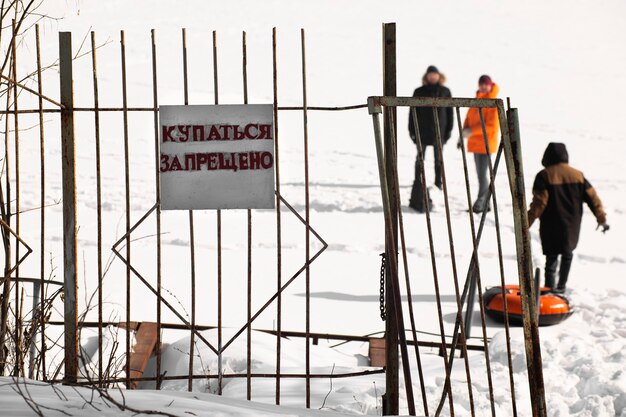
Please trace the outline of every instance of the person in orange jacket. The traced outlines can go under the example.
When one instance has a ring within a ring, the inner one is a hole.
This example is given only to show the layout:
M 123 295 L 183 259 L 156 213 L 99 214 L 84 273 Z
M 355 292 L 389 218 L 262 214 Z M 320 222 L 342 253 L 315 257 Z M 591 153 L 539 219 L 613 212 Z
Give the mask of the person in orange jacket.
M 474 213 L 481 213 L 491 209 L 488 197 L 489 185 L 489 171 L 490 155 L 497 151 L 499 127 L 498 113 L 496 108 L 484 108 L 482 111 L 487 140 L 485 141 L 479 110 L 478 108 L 470 108 L 466 116 L 463 126 L 463 139 L 468 138 L 467 148 L 469 152 L 474 154 L 474 158 L 479 184 L 479 191 L 472 208 Z M 483 98 L 492 99 L 496 98 L 499 92 L 499 88 L 488 75 L 482 75 L 478 80 L 479 88 L 476 94 L 476 98 Z M 459 139 L 458 147 L 463 146 L 462 139 Z

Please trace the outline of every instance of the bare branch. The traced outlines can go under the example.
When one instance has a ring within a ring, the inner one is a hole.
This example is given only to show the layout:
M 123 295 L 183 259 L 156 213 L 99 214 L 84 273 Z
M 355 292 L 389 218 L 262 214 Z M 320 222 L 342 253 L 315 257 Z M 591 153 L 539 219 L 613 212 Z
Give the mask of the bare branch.
M 333 388 L 333 380 L 332 376 L 335 368 L 335 364 L 333 362 L 333 366 L 331 372 L 331 376 L 329 379 L 330 383 L 330 387 L 329 391 L 326 395 L 320 408 L 318 409 L 322 410 L 325 406 L 326 401 L 329 396 L 332 392 Z
M 88 399 L 84 396 L 82 394 L 77 388 L 73 386 L 73 390 L 75 391 L 77 395 L 81 397 L 85 403 L 83 406 L 83 410 L 87 404 L 88 405 L 90 406 L 94 409 L 99 412 L 103 411 L 97 407 L 93 404 L 94 395 L 94 391 L 92 389 L 91 394 L 91 399 Z
M 74 61 L 79 56 L 84 46 L 91 31 L 92 27 L 90 26 L 88 30 L 87 30 L 77 51 L 74 57 Z

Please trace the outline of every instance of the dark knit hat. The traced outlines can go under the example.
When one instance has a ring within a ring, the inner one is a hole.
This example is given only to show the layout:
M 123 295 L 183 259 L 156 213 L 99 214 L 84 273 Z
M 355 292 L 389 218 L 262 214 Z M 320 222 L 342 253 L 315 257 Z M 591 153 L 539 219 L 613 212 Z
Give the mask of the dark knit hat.
M 491 85 L 494 83 L 489 75 L 481 75 L 478 82 L 480 86 L 480 84 L 486 84 Z
M 435 73 L 439 74 L 439 71 L 437 67 L 433 65 L 429 65 L 426 71 L 427 75 L 429 73 Z

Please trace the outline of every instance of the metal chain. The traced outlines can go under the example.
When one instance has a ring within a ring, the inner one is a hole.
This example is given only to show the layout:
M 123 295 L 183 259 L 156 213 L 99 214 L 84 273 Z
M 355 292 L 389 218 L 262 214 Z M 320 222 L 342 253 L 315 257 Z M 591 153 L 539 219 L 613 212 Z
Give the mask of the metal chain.
M 385 275 L 386 259 L 386 255 L 384 252 L 380 254 L 381 258 L 380 279 L 379 299 L 380 303 L 380 316 L 383 322 L 386 320 L 385 295 Z

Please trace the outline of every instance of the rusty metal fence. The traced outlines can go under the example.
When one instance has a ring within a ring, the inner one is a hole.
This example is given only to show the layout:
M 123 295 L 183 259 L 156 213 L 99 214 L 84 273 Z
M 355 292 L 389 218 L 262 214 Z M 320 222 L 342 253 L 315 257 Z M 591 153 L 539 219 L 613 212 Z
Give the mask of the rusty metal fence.
M 532 270 L 525 204 L 519 128 L 515 109 L 505 110 L 501 100 L 403 98 L 388 96 L 369 98 L 368 103 L 342 107 L 314 107 L 308 105 L 305 31 L 301 31 L 301 64 L 302 106 L 281 106 L 278 99 L 277 31 L 272 32 L 272 67 L 276 180 L 276 288 L 258 309 L 253 309 L 253 255 L 254 211 L 246 211 L 247 285 L 245 292 L 246 321 L 228 340 L 223 333 L 222 211 L 215 211 L 216 293 L 212 294 L 217 310 L 217 323 L 199 323 L 196 313 L 196 223 L 193 210 L 188 212 L 191 311 L 185 313 L 163 294 L 160 193 L 159 180 L 159 99 L 156 32 L 152 30 L 150 38 L 151 73 L 145 75 L 152 88 L 151 103 L 139 108 L 128 105 L 126 44 L 124 30 L 120 34 L 122 107 L 103 107 L 100 102 L 96 34 L 91 32 L 91 50 L 93 106 L 75 107 L 73 85 L 73 54 L 71 33 L 61 33 L 59 37 L 59 64 L 61 95 L 58 101 L 43 93 L 39 30 L 36 26 L 37 89 L 29 88 L 17 75 L 17 57 L 14 48 L 10 73 L 1 77 L 12 87 L 7 93 L 5 116 L 5 170 L 0 192 L 1 220 L 5 257 L 0 346 L 6 346 L 9 318 L 13 319 L 13 370 L 3 369 L 10 362 L 4 352 L 1 357 L 2 372 L 58 382 L 106 385 L 120 383 L 130 388 L 142 381 L 154 381 L 158 390 L 164 380 L 186 380 L 191 391 L 194 379 L 217 379 L 220 394 L 223 378 L 246 378 L 246 399 L 252 399 L 252 379 L 275 378 L 275 403 L 281 403 L 281 378 L 302 378 L 305 382 L 306 407 L 311 407 L 311 380 L 315 378 L 344 378 L 387 372 L 395 366 L 389 362 L 385 368 L 348 373 L 319 374 L 311 372 L 310 347 L 314 340 L 325 337 L 346 340 L 365 340 L 361 337 L 311 333 L 311 265 L 329 246 L 311 224 L 308 111 L 345 111 L 368 108 L 373 118 L 386 228 L 386 251 L 393 308 L 388 312 L 398 329 L 404 329 L 404 307 L 401 301 L 397 253 L 401 253 L 410 319 L 410 330 L 398 332 L 409 414 L 416 414 L 408 346 L 414 346 L 424 411 L 429 414 L 419 346 L 439 347 L 444 360 L 446 384 L 435 415 L 440 415 L 447 401 L 449 413 L 454 415 L 454 401 L 450 381 L 455 352 L 460 349 L 465 366 L 471 410 L 474 415 L 467 337 L 463 311 L 473 293 L 478 292 L 481 317 L 482 337 L 493 416 L 495 412 L 489 355 L 478 250 L 485 225 L 486 213 L 482 215 L 477 227 L 471 212 L 471 194 L 465 149 L 462 153 L 473 252 L 464 283 L 460 281 L 460 269 L 456 262 L 444 161 L 442 165 L 443 189 L 457 310 L 452 342 L 447 341 L 443 321 L 430 213 L 425 215 L 436 296 L 440 333 L 438 342 L 419 341 L 413 307 L 397 169 L 395 107 L 409 107 L 417 127 L 416 108 L 454 107 L 461 134 L 460 107 L 479 108 L 486 138 L 482 108 L 497 108 L 502 138 L 494 163 L 490 163 L 490 197 L 493 203 L 501 282 L 504 288 L 503 259 L 495 178 L 504 158 L 509 179 L 514 211 L 519 276 L 524 304 L 524 327 L 528 369 L 534 416 L 545 415 L 541 360 L 533 293 Z M 76 202 L 77 190 L 74 121 L 75 114 L 93 114 L 96 188 L 89 195 L 95 200 L 97 245 L 97 322 L 79 316 Z M 135 375 L 131 366 L 131 332 L 126 330 L 124 376 L 108 375 L 102 345 L 104 328 L 109 324 L 136 330 L 131 311 L 133 282 L 139 282 L 155 296 L 156 323 L 155 378 Z M 20 236 L 20 177 L 20 117 L 26 114 L 37 116 L 40 142 L 40 240 L 39 277 L 29 278 L 20 275 L 20 266 L 33 250 Z M 49 203 L 46 180 L 49 170 L 44 155 L 45 143 L 44 114 L 60 115 L 62 154 L 64 255 L 63 283 L 46 276 L 46 208 Z M 124 146 L 124 233 L 109 250 L 103 246 L 103 215 L 102 136 L 108 127 L 101 124 L 102 114 L 121 114 Z M 152 116 L 154 139 L 154 204 L 136 222 L 132 222 L 129 140 L 129 115 L 136 113 Z M 304 149 L 304 213 L 300 213 L 281 193 L 279 123 L 281 112 L 301 111 L 303 124 L 302 138 Z M 161 360 L 161 337 L 166 329 L 186 330 L 189 334 L 191 353 L 197 344 L 204 344 L 218 356 L 218 371 L 211 374 L 194 374 L 194 354 L 189 355 L 188 373 L 184 375 L 163 375 Z M 252 373 L 253 350 L 252 333 L 254 321 L 273 305 L 276 329 L 264 331 L 275 335 L 276 367 L 273 373 Z M 113 254 L 125 267 L 125 315 L 117 322 L 105 319 L 103 311 L 107 253 Z M 283 216 L 286 211 L 304 226 L 305 261 L 295 272 L 285 275 L 282 256 Z M 305 280 L 305 328 L 300 332 L 284 330 L 282 324 L 283 310 L 282 293 L 298 279 Z M 92 380 L 86 381 L 80 377 L 79 330 L 88 326 L 98 330 L 98 368 Z M 154 274 L 143 272 L 134 262 L 132 250 L 137 231 L 149 221 L 154 221 Z M 304 373 L 285 373 L 280 365 L 283 337 L 303 337 L 306 349 Z M 223 353 L 245 333 L 247 353 L 246 373 L 223 373 L 221 362 Z M 183 29 L 181 35 L 182 104 L 189 104 L 187 31 Z M 243 87 L 242 103 L 248 104 L 248 56 L 246 35 L 243 31 L 241 41 L 241 80 Z M 213 32 L 211 49 L 214 103 L 219 104 L 218 53 L 217 33 Z M 48 373 L 47 353 L 55 346 L 64 348 L 63 369 Z M 509 325 L 505 322 L 512 408 L 516 416 L 515 384 L 512 371 Z M 29 320 L 23 305 L 24 284 L 33 284 L 35 304 Z M 17 102 L 21 91 L 36 95 L 38 108 L 20 109 Z M 45 336 L 52 326 L 64 326 L 63 343 Z M 60 295 L 64 304 L 63 320 L 50 320 L 53 308 L 60 303 Z M 217 330 L 217 344 L 212 343 L 200 332 L 206 329 Z M 421 180 L 426 190 L 423 153 L 418 141 L 418 156 L 422 161 Z M 162 318 L 164 309 L 176 317 L 180 323 L 167 323 Z M 384 141 L 379 119 L 382 114 L 386 125 Z M 9 144 L 9 126 L 14 133 L 14 144 Z M 317 240 L 318 249 L 313 251 L 312 239 Z M 441 133 L 436 144 L 442 150 Z M 11 159 L 16 171 L 9 170 Z M 26 358 L 32 362 L 25 370 Z
M 61 95 L 58 101 L 43 93 L 39 29 L 36 25 L 37 90 L 30 88 L 16 76 L 17 57 L 14 48 L 11 74 L 2 77 L 11 85 L 12 95 L 7 93 L 7 109 L 1 112 L 5 117 L 6 126 L 4 194 L 8 201 L 1 202 L 3 213 L 2 224 L 6 255 L 14 251 L 17 261 L 14 265 L 7 255 L 3 285 L 2 311 L 3 325 L 8 324 L 11 315 L 14 321 L 13 359 L 3 355 L 2 364 L 13 362 L 14 368 L 6 371 L 16 376 L 24 375 L 50 382 L 110 384 L 121 383 L 130 388 L 142 381 L 155 381 L 157 390 L 165 380 L 187 380 L 189 390 L 196 379 L 217 379 L 220 394 L 223 378 L 247 378 L 247 399 L 252 398 L 251 381 L 255 378 L 276 378 L 276 404 L 280 403 L 281 378 L 303 378 L 306 382 L 306 405 L 310 407 L 310 381 L 314 378 L 341 378 L 385 372 L 381 369 L 344 374 L 314 374 L 310 367 L 310 349 L 312 338 L 319 339 L 323 335 L 310 333 L 310 266 L 329 246 L 310 224 L 308 137 L 308 111 L 341 111 L 367 108 L 365 104 L 342 107 L 307 106 L 305 31 L 301 31 L 302 106 L 280 106 L 278 102 L 277 33 L 272 31 L 274 124 L 276 180 L 276 287 L 274 293 L 256 310 L 252 308 L 252 260 L 253 210 L 247 210 L 247 258 L 246 323 L 227 340 L 222 335 L 222 212 L 216 211 L 216 237 L 217 322 L 213 327 L 198 323 L 196 315 L 196 281 L 194 212 L 189 210 L 189 261 L 191 265 L 191 312 L 183 311 L 163 295 L 162 276 L 161 220 L 159 176 L 159 113 L 157 43 L 155 30 L 151 32 L 151 60 L 152 104 L 141 107 L 128 106 L 126 38 L 123 30 L 119 33 L 122 103 L 121 107 L 105 107 L 100 104 L 96 33 L 91 32 L 89 53 L 92 65 L 93 106 L 81 107 L 74 104 L 74 75 L 75 45 L 69 32 L 59 33 L 59 67 Z M 107 248 L 103 247 L 103 202 L 102 136 L 108 127 L 101 124 L 102 114 L 118 114 L 122 116 L 124 148 L 124 233 L 110 250 L 126 267 L 125 314 L 122 321 L 109 321 L 103 314 Z M 98 285 L 95 305 L 98 321 L 90 321 L 78 311 L 78 285 L 77 196 L 76 159 L 75 116 L 86 113 L 93 114 L 95 145 L 94 151 L 96 187 L 92 195 L 97 211 L 97 267 Z M 125 332 L 124 376 L 110 377 L 102 347 L 104 328 L 109 325 L 132 330 L 138 327 L 131 317 L 132 283 L 135 279 L 140 282 L 156 297 L 156 377 L 140 377 L 131 366 L 131 331 Z M 33 250 L 20 237 L 20 165 L 19 119 L 32 114 L 39 116 L 41 194 L 40 205 L 40 277 L 31 279 L 21 276 L 19 267 Z M 223 374 L 221 364 L 214 375 L 194 374 L 194 354 L 189 354 L 189 373 L 184 375 L 164 375 L 161 370 L 161 336 L 164 329 L 188 330 L 191 352 L 198 343 L 204 344 L 220 357 L 235 340 L 245 334 L 247 341 L 247 372 L 240 374 Z M 63 215 L 63 281 L 46 278 L 46 218 L 48 197 L 46 179 L 48 169 L 44 155 L 46 139 L 44 118 L 46 114 L 60 115 L 62 151 Z M 131 159 L 129 155 L 129 116 L 135 113 L 152 114 L 154 123 L 154 178 L 156 201 L 135 223 L 131 222 Z M 303 123 L 305 194 L 304 214 L 299 213 L 280 192 L 279 114 L 284 111 L 302 111 Z M 255 320 L 274 304 L 275 308 L 276 328 L 269 333 L 276 335 L 276 372 L 269 374 L 252 374 L 252 326 Z M 305 227 L 305 262 L 294 272 L 287 276 L 283 274 L 282 262 L 281 225 L 285 209 Z M 283 332 L 281 321 L 283 310 L 281 294 L 299 278 L 305 280 L 305 329 L 300 332 Z M 133 233 L 152 217 L 155 221 L 155 277 L 148 276 L 135 266 L 132 259 Z M 79 332 L 82 328 L 98 328 L 98 370 L 91 380 L 80 374 Z M 304 338 L 306 347 L 305 370 L 301 375 L 281 372 L 281 343 L 285 336 Z M 187 31 L 182 29 L 181 38 L 183 86 L 183 104 L 189 104 Z M 241 37 L 241 72 L 244 104 L 248 104 L 248 66 L 246 32 Z M 212 33 L 212 46 L 214 103 L 219 105 L 218 58 L 217 32 Z M 23 283 L 31 283 L 37 292 L 30 320 L 24 305 Z M 37 96 L 39 107 L 32 109 L 18 109 L 18 89 Z M 63 348 L 62 366 L 50 372 L 47 364 L 49 351 L 54 348 Z M 40 343 L 28 343 L 30 354 L 23 349 L 25 341 L 21 330 L 36 322 L 39 328 L 30 330 Z M 51 319 L 53 304 L 59 304 L 59 294 L 63 299 L 62 321 Z M 199 331 L 214 328 L 218 333 L 217 346 L 210 342 Z M 50 326 L 62 326 L 63 341 L 49 338 Z M 163 308 L 174 315 L 181 323 L 167 323 L 162 320 Z M 9 118 L 14 122 L 14 146 L 9 145 Z M 325 334 L 324 338 L 362 340 L 358 337 Z M 17 195 L 14 214 L 10 212 L 13 189 Z M 9 169 L 10 155 L 15 158 L 15 175 Z M 25 370 L 24 359 L 29 355 L 32 362 L 29 370 Z M 319 242 L 317 251 L 311 250 L 313 238 Z M 62 287 L 55 291 L 47 290 L 51 286 Z M 1 333 L 3 337 L 11 333 L 5 329 Z M 12 294 L 15 300 L 12 305 L 8 300 Z M 13 217 L 16 224 L 15 229 L 10 226 Z
M 75 307 L 77 294 L 76 190 L 74 115 L 85 112 L 94 116 L 97 224 L 98 280 L 97 304 L 98 318 L 96 325 L 101 343 L 103 327 L 109 324 L 102 313 L 105 266 L 103 260 L 107 250 L 103 247 L 101 143 L 101 114 L 115 113 L 123 115 L 125 199 L 125 234 L 110 249 L 126 265 L 126 311 L 125 328 L 132 328 L 130 312 L 131 298 L 131 280 L 138 279 L 156 296 L 158 339 L 162 328 L 176 328 L 175 324 L 161 323 L 162 306 L 168 309 L 190 330 L 192 347 L 196 337 L 219 355 L 238 337 L 247 331 L 249 360 L 251 352 L 250 335 L 252 322 L 275 302 L 277 308 L 276 351 L 277 403 L 280 399 L 281 358 L 281 293 L 300 276 L 305 275 L 307 289 L 306 306 L 307 326 L 304 333 L 309 346 L 309 266 L 328 246 L 310 224 L 308 194 L 308 138 L 307 119 L 305 33 L 301 32 L 303 103 L 302 107 L 279 107 L 277 90 L 276 31 L 273 31 L 273 69 L 276 152 L 276 181 L 277 263 L 278 275 L 276 291 L 257 311 L 252 310 L 251 299 L 253 211 L 248 210 L 248 262 L 247 323 L 229 340 L 222 340 L 221 310 L 222 248 L 221 212 L 217 210 L 217 293 L 219 342 L 216 348 L 198 332 L 195 314 L 194 213 L 189 211 L 190 250 L 192 293 L 192 308 L 189 320 L 161 295 L 161 221 L 158 168 L 159 132 L 158 126 L 157 47 L 155 30 L 151 34 L 153 96 L 151 105 L 143 107 L 129 107 L 126 76 L 126 46 L 124 30 L 120 34 L 122 107 L 101 107 L 99 100 L 96 34 L 91 32 L 91 53 L 93 76 L 93 107 L 74 106 L 73 75 L 72 63 L 75 58 L 70 33 L 59 33 L 59 65 L 61 92 L 60 102 L 50 98 L 42 93 L 39 26 L 36 31 L 38 90 L 34 90 L 15 79 L 17 61 L 14 47 L 11 74 L 3 77 L 11 86 L 13 95 L 7 93 L 7 109 L 3 111 L 7 128 L 5 148 L 5 184 L 6 198 L 10 203 L 12 189 L 16 192 L 15 213 L 10 213 L 11 204 L 2 201 L 3 216 L 2 223 L 5 249 L 13 244 L 17 260 L 14 265 L 6 256 L 2 318 L 8 318 L 9 294 L 14 294 L 15 344 L 15 375 L 25 374 L 19 329 L 23 328 L 23 297 L 21 283 L 28 282 L 40 289 L 53 285 L 64 285 L 64 322 L 41 322 L 40 333 L 41 342 L 37 354 L 41 361 L 29 375 L 47 380 L 56 380 L 59 372 L 49 376 L 46 371 L 46 324 L 65 325 L 65 369 L 63 381 L 78 382 L 78 329 L 90 323 L 78 321 L 78 312 Z M 19 119 L 23 114 L 38 114 L 41 146 L 41 278 L 25 278 L 20 275 L 19 266 L 33 250 L 20 238 Z M 44 278 L 45 274 L 46 162 L 44 155 L 44 114 L 60 114 L 63 146 L 64 246 L 64 283 Z M 131 190 L 129 176 L 131 162 L 129 156 L 129 117 L 130 113 L 146 113 L 154 115 L 155 177 L 156 202 L 135 224 L 131 223 Z M 279 134 L 278 111 L 302 111 L 304 122 L 306 209 L 303 218 L 280 193 Z M 281 263 L 281 218 L 284 206 L 306 227 L 306 262 L 294 273 L 283 281 Z M 143 274 L 134 267 L 131 259 L 132 233 L 150 216 L 156 217 L 156 286 L 151 285 Z M 184 105 L 189 103 L 186 29 L 182 29 L 182 61 Z M 39 109 L 18 109 L 18 89 L 37 95 L 39 102 Z M 219 103 L 218 87 L 217 34 L 213 32 L 212 44 L 214 96 L 215 104 Z M 246 33 L 242 32 L 242 81 L 244 88 L 243 104 L 248 104 L 247 79 L 247 54 Z M 15 178 L 9 170 L 9 116 L 13 116 Z M 126 336 L 126 377 L 120 382 L 131 383 L 130 355 L 131 343 L 129 331 Z M 157 348 L 156 353 L 157 387 L 163 379 L 160 370 L 160 352 Z M 97 382 L 104 382 L 102 349 L 100 351 Z M 322 244 L 316 254 L 310 251 L 311 234 Z M 40 307 L 49 302 L 50 293 L 40 290 Z M 191 374 L 183 376 L 168 376 L 167 379 L 185 378 L 191 381 L 200 376 Z M 255 377 L 248 366 L 248 399 L 250 395 L 250 378 Z M 312 107 L 311 110 L 345 110 L 342 108 Z M 44 108 L 44 101 L 53 104 L 55 108 Z M 16 223 L 15 229 L 11 228 L 10 220 L 13 216 Z M 311 376 L 307 360 L 306 380 Z M 190 355 L 189 365 L 192 370 L 194 355 Z M 364 108 L 360 105 L 345 109 Z M 20 244 L 27 248 L 24 254 Z

